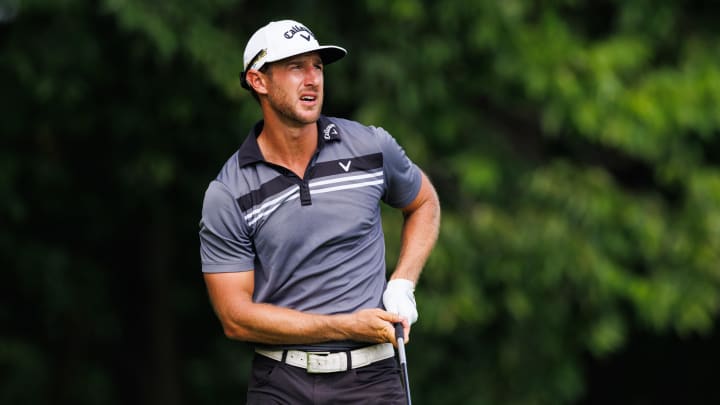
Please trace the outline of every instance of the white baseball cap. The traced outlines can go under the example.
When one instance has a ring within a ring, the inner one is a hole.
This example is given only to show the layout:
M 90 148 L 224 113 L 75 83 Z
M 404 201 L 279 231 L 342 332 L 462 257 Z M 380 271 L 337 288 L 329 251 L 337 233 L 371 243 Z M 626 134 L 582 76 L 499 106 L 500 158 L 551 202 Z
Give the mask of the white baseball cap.
M 320 46 L 313 33 L 305 25 L 293 20 L 282 20 L 271 22 L 257 30 L 250 38 L 244 51 L 244 69 L 241 75 L 241 83 L 244 88 L 250 89 L 245 80 L 245 73 L 251 69 L 260 69 L 266 64 L 304 53 L 318 51 L 324 64 L 329 64 L 338 60 L 345 56 L 347 52 L 344 48 L 332 45 Z

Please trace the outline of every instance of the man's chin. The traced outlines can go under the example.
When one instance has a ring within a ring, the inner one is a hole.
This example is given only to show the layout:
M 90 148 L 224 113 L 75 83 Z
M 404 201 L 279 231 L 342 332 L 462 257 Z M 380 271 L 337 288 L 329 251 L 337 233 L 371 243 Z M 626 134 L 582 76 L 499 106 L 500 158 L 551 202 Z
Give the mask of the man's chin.
M 319 105 L 315 108 L 310 108 L 280 109 L 275 109 L 279 117 L 289 125 L 294 126 L 301 126 L 313 124 L 317 122 L 321 114 L 321 109 Z
M 318 110 L 309 112 L 310 111 L 307 111 L 298 115 L 298 121 L 299 121 L 305 124 L 311 124 L 317 122 L 321 114 L 321 112 L 318 108 Z

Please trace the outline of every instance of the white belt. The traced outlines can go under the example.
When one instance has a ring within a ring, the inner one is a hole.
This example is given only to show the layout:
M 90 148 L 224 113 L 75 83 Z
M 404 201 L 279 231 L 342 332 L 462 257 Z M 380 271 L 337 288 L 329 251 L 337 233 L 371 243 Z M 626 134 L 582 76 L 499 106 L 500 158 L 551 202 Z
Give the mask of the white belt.
M 325 352 L 309 352 L 294 350 L 287 350 L 284 363 L 306 369 L 308 373 L 326 373 L 339 372 L 366 366 L 378 361 L 393 357 L 395 353 L 391 343 L 383 343 L 354 350 L 347 352 L 339 352 L 335 353 Z M 279 361 L 283 361 L 283 350 L 265 350 L 256 348 L 255 352 L 266 357 Z M 347 363 L 350 358 L 350 364 Z

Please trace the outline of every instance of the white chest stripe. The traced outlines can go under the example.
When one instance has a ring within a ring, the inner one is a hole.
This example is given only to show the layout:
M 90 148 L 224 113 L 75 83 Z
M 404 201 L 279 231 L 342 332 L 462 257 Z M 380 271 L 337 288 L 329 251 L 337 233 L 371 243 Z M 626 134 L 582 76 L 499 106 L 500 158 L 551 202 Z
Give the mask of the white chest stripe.
M 284 193 L 277 197 L 265 202 L 259 207 L 253 210 L 245 216 L 246 221 L 250 221 L 251 218 L 256 217 L 260 217 L 265 216 L 264 212 L 268 210 L 273 211 L 283 202 L 290 199 L 294 194 L 298 194 L 299 186 L 292 186 L 288 191 Z M 298 195 L 295 195 L 294 198 L 298 198 Z M 254 222 L 258 218 L 255 218 Z
M 376 180 L 358 183 L 349 184 L 323 188 L 311 190 L 311 194 L 320 194 L 335 191 L 356 188 L 364 187 L 374 185 L 383 184 L 383 179 L 378 179 L 380 180 Z
M 378 172 L 349 176 L 325 180 L 311 181 L 309 186 L 312 188 L 321 186 L 329 184 L 333 184 L 352 181 L 368 179 L 369 178 L 380 177 L 384 176 L 382 171 L 378 171 Z

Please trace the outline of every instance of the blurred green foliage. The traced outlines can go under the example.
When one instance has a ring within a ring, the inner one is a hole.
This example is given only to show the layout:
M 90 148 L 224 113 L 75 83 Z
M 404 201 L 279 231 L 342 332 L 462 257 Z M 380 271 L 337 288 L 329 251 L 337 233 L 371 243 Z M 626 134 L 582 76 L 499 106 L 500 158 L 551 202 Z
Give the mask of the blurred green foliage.
M 225 403 L 242 398 L 251 352 L 246 346 L 225 340 L 207 300 L 199 270 L 197 223 L 204 189 L 259 116 L 257 104 L 237 83 L 245 40 L 260 26 L 271 19 L 294 18 L 310 26 L 321 41 L 346 46 L 349 56 L 326 70 L 326 112 L 387 128 L 436 183 L 443 206 L 442 234 L 416 292 L 421 316 L 408 349 L 414 399 L 417 404 L 560 404 L 577 402 L 587 394 L 587 363 L 621 351 L 637 333 L 686 339 L 713 335 L 720 310 L 720 34 L 716 20 L 720 5 L 698 1 L 623 1 L 417 0 L 337 2 L 316 0 L 278 1 L 7 0 L 0 4 L 0 263 L 5 275 L 0 292 L 0 404 Z M 400 216 L 385 209 L 389 267 L 398 256 Z

